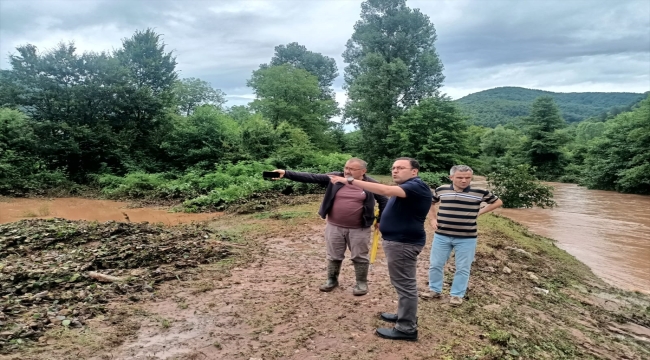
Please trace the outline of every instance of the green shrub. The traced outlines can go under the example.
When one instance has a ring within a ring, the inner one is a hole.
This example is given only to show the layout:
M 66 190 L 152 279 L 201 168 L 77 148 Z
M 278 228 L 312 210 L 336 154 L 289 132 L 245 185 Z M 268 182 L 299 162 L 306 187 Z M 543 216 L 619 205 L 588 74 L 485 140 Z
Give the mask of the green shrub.
M 142 173 L 132 173 L 122 177 L 111 175 L 98 175 L 98 183 L 102 189 L 102 193 L 109 198 L 152 199 L 182 200 L 184 211 L 196 212 L 211 210 L 223 210 L 231 204 L 237 202 L 246 201 L 256 197 L 271 197 L 283 194 L 306 194 L 322 191 L 322 187 L 316 184 L 308 184 L 289 181 L 267 181 L 262 178 L 262 172 L 272 170 L 276 167 L 270 162 L 243 161 L 236 164 L 226 164 L 218 165 L 213 172 L 207 172 L 200 170 L 191 170 L 182 175 L 167 173 L 150 174 Z M 311 162 L 306 162 L 310 167 L 297 170 L 317 173 L 323 173 L 341 169 L 349 156 L 338 154 L 323 155 L 319 153 L 315 153 Z
M 560 182 L 567 183 L 578 183 L 582 182 L 584 170 L 583 166 L 575 164 L 569 164 L 565 169 L 565 173 L 559 179 Z
M 444 172 L 420 172 L 419 177 L 430 187 L 434 189 L 442 185 L 451 183 L 451 181 L 448 174 Z
M 556 204 L 553 198 L 553 187 L 542 184 L 532 174 L 532 168 L 528 165 L 521 165 L 511 168 L 504 167 L 487 175 L 487 179 L 493 191 L 503 202 L 503 207 L 508 208 L 527 208 L 535 206 L 543 208 L 556 206 Z
M 161 197 L 160 190 L 163 188 L 167 181 L 165 174 L 150 174 L 138 172 L 139 173 L 130 173 L 123 177 L 112 175 L 100 175 L 97 181 L 102 188 L 102 193 L 110 198 L 138 198 Z
M 33 129 L 33 123 L 20 111 L 4 108 L 0 108 L 0 194 L 18 196 L 64 186 L 70 184 L 64 171 L 48 169 L 45 163 L 39 159 L 35 151 L 38 141 Z

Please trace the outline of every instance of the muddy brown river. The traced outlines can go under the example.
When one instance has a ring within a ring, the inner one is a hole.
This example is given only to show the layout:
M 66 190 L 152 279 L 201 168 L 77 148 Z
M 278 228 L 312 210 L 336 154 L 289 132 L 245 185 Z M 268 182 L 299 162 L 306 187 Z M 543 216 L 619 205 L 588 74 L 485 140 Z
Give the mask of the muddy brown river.
M 500 209 L 495 212 L 508 217 L 527 227 L 536 234 L 557 240 L 558 246 L 565 250 L 590 267 L 594 273 L 613 285 L 629 290 L 638 290 L 650 294 L 650 196 L 623 194 L 610 191 L 589 190 L 573 184 L 551 183 L 555 188 L 554 194 L 558 207 L 551 209 Z
M 208 220 L 222 213 L 203 213 L 195 214 L 170 212 L 162 208 L 128 208 L 126 202 L 73 198 L 35 199 L 13 198 L 0 198 L 0 223 L 14 222 L 22 219 L 59 217 L 71 220 L 84 220 L 105 222 L 110 220 L 119 221 L 127 221 L 138 222 L 163 223 L 169 225 L 174 225 L 196 221 Z

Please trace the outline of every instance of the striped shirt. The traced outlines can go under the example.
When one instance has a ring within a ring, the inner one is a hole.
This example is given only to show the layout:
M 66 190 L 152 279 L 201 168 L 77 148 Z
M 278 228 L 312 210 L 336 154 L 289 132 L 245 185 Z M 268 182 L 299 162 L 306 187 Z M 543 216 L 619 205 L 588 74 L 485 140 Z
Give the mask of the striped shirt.
M 488 190 L 478 189 L 474 189 L 469 186 L 462 191 L 455 191 L 452 185 L 444 185 L 433 190 L 433 198 L 432 203 L 440 203 L 437 216 L 437 228 L 436 233 L 443 235 L 450 236 L 468 238 L 477 238 L 477 219 L 480 208 L 480 204 L 484 202 L 491 204 L 498 200 L 498 197 Z

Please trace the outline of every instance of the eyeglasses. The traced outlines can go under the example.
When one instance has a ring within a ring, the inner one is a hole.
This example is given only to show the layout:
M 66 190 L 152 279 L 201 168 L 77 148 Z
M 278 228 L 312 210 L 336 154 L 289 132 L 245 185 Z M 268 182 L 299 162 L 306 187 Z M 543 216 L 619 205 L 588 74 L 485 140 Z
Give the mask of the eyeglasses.
M 346 167 L 344 167 L 344 170 L 347 171 L 358 171 L 363 169 L 357 169 Z
M 400 171 L 408 169 L 413 169 L 411 168 L 410 168 L 398 166 L 399 167 L 392 167 L 391 170 L 394 171 L 396 171 L 394 170 Z

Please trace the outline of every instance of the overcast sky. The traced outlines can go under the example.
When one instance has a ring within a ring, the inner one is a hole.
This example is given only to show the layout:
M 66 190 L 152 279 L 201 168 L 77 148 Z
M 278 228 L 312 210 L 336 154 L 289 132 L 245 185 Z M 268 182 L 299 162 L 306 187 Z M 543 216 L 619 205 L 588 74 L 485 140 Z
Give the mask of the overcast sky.
M 245 82 L 258 65 L 269 61 L 276 45 L 297 42 L 312 50 L 336 58 L 340 75 L 334 85 L 340 105 L 345 101 L 342 76 L 345 65 L 341 55 L 359 17 L 361 0 L 236 1 L 178 0 L 0 0 L 0 68 L 9 69 L 7 57 L 19 45 L 30 43 L 42 50 L 51 48 L 61 41 L 74 41 L 79 51 L 98 51 L 119 48 L 123 38 L 131 36 L 135 30 L 151 27 L 163 35 L 169 50 L 175 51 L 181 77 L 199 77 L 228 94 L 228 105 L 246 104 L 253 97 Z M 474 92 L 500 86 L 517 86 L 563 92 L 644 92 L 650 90 L 650 0 L 410 0 L 406 5 L 423 10 L 435 25 L 438 36 L 436 47 L 444 65 L 446 78 L 443 91 L 455 99 Z

